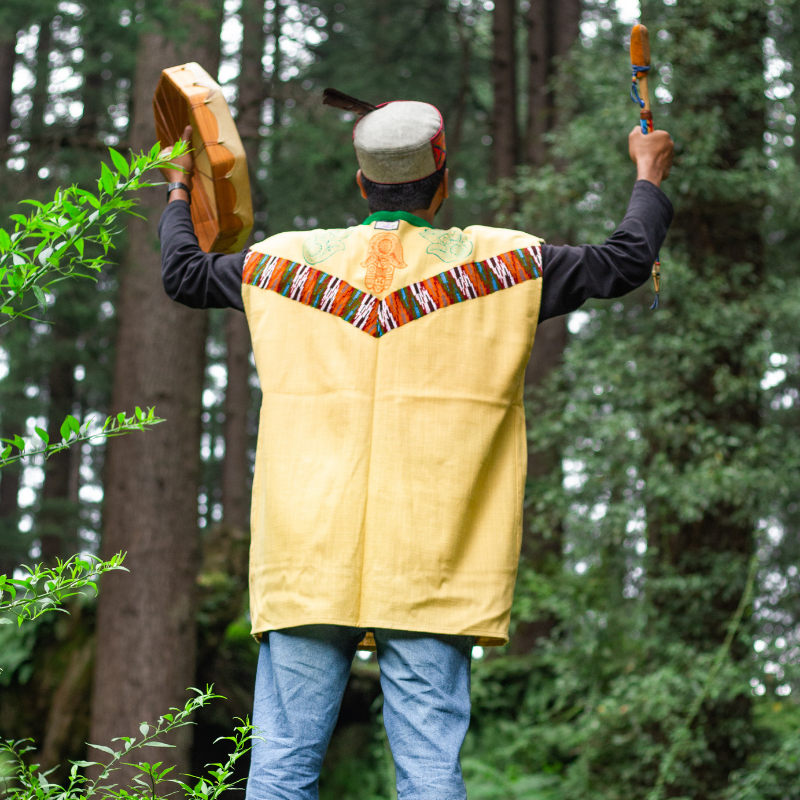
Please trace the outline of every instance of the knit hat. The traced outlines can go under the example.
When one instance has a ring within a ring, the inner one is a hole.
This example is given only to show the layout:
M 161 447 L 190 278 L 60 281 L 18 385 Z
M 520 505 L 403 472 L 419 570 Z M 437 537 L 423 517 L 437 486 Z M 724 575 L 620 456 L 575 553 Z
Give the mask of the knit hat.
M 401 184 L 420 180 L 434 173 L 443 166 L 446 154 L 443 120 L 437 108 L 430 104 L 416 101 L 395 101 L 384 104 L 357 120 L 353 133 L 353 141 L 358 161 L 364 176 L 374 182 L 382 184 Z

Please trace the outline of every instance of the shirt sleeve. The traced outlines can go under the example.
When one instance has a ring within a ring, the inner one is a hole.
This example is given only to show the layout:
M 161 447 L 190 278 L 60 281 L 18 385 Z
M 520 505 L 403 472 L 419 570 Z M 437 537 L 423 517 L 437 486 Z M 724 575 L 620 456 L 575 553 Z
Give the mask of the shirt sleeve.
M 564 246 L 542 245 L 543 281 L 539 321 L 569 313 L 579 308 L 587 299 L 620 297 L 643 284 L 651 275 L 652 267 L 673 218 L 673 207 L 666 195 L 654 184 L 643 179 L 635 183 L 626 215 L 614 233 L 601 245 Z
M 162 259 L 162 279 L 165 291 L 171 299 L 193 308 L 231 308 L 244 311 L 241 288 L 246 251 L 232 254 L 206 253 L 200 248 L 192 223 L 189 203 L 177 200 L 167 204 L 159 224 Z

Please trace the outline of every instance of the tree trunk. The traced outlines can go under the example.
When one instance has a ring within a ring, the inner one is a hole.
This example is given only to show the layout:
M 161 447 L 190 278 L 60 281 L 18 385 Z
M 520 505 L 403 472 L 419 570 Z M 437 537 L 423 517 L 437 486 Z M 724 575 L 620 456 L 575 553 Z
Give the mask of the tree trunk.
M 461 8 L 455 12 L 455 24 L 457 28 L 461 53 L 459 73 L 459 87 L 453 114 L 453 123 L 447 133 L 448 162 L 450 186 L 452 192 L 457 175 L 456 162 L 461 146 L 466 115 L 470 86 L 472 55 L 472 45 L 471 28 L 464 23 Z M 454 208 L 454 203 L 452 199 L 442 208 L 442 228 L 447 229 L 453 226 Z
M 16 30 L 10 32 L 6 31 L 0 37 L 0 152 L 4 151 L 7 145 L 7 141 L 11 131 L 13 94 L 12 89 L 14 67 L 16 56 Z
M 150 432 L 112 439 L 109 444 L 106 477 L 106 504 L 102 550 L 105 557 L 124 549 L 130 573 L 111 573 L 103 578 L 98 607 L 98 634 L 93 689 L 91 741 L 106 745 L 113 736 L 138 735 L 138 725 L 145 720 L 154 722 L 171 707 L 185 705 L 187 688 L 194 681 L 196 640 L 195 587 L 199 561 L 197 509 L 200 468 L 201 402 L 208 314 L 170 302 L 161 285 L 157 225 L 164 203 L 162 186 L 142 191 L 140 212 L 145 218 L 131 221 L 129 249 L 121 278 L 118 310 L 119 324 L 112 410 L 131 412 L 134 406 L 155 406 L 157 414 L 167 420 Z M 195 19 L 193 29 L 206 37 L 180 53 L 160 32 L 142 33 L 138 50 L 130 140 L 134 151 L 149 148 L 156 137 L 150 102 L 161 70 L 192 57 L 216 75 L 219 61 L 219 26 L 198 26 Z M 182 771 L 188 768 L 191 743 L 191 726 L 177 730 L 168 760 Z
M 15 568 L 21 564 L 25 555 L 20 545 L 18 492 L 20 488 L 21 472 L 21 462 L 17 462 L 4 468 L 0 477 L 0 575 L 11 576 Z M 23 425 L 7 420 L 7 409 L 3 408 L 2 438 L 8 439 L 24 433 Z
M 225 421 L 224 425 L 225 453 L 222 471 L 222 501 L 224 522 L 235 530 L 249 531 L 250 465 L 248 454 L 248 416 L 251 395 L 249 382 L 250 370 L 249 356 L 251 347 L 249 329 L 245 315 L 233 309 L 227 309 L 225 330 L 227 349 L 227 383 L 225 399 Z
M 557 125 L 557 105 L 553 83 L 558 67 L 558 60 L 566 56 L 578 37 L 581 14 L 581 0 L 532 0 L 528 14 L 527 58 L 528 72 L 528 94 L 525 156 L 527 163 L 533 166 L 543 166 L 547 157 L 547 143 L 543 137 Z
M 77 531 L 78 525 L 77 508 L 71 497 L 72 476 L 74 459 L 72 452 L 76 447 L 52 455 L 45 464 L 45 476 L 41 498 L 41 505 L 36 521 L 36 527 L 41 543 L 41 561 L 51 566 L 58 559 L 66 559 L 78 550 Z M 69 332 L 57 327 L 53 343 L 54 352 L 48 380 L 49 391 L 48 434 L 51 442 L 58 442 L 61 437 L 60 428 L 67 415 L 73 414 L 76 400 L 76 387 L 73 373 L 75 367 L 74 348 L 69 348 L 63 337 Z M 65 353 L 68 348 L 73 354 Z
M 526 160 L 533 167 L 541 167 L 547 161 L 548 149 L 544 136 L 556 123 L 556 100 L 553 85 L 559 59 L 567 54 L 578 36 L 581 6 L 580 0 L 533 0 L 529 8 L 527 49 L 528 69 L 528 113 L 526 137 Z M 532 507 L 532 499 L 528 497 L 523 515 L 522 555 L 537 573 L 554 575 L 559 571 L 563 542 L 562 520 L 554 515 L 542 520 L 541 511 Z M 533 395 L 539 394 L 553 372 L 561 363 L 568 338 L 565 315 L 546 321 L 539 325 L 525 377 L 526 394 Z M 528 447 L 528 481 L 538 482 L 548 478 L 559 483 L 562 478 L 561 453 L 554 449 L 539 451 Z M 511 648 L 514 653 L 529 652 L 535 645 L 537 639 L 549 636 L 556 622 L 552 616 L 545 616 L 533 622 L 518 625 Z M 563 234 L 550 240 L 555 244 L 566 244 Z M 528 426 L 536 425 L 536 417 L 529 417 Z M 548 399 L 540 398 L 537 402 L 539 409 Z M 534 516 L 537 521 L 537 529 L 533 527 Z
M 48 99 L 48 87 L 50 72 L 49 57 L 52 47 L 51 17 L 47 16 L 41 19 L 39 23 L 40 27 L 36 52 L 35 85 L 32 94 L 32 106 L 30 120 L 30 133 L 33 138 L 40 139 L 44 128 L 44 114 Z
M 491 69 L 493 93 L 492 129 L 493 149 L 492 177 L 494 180 L 513 176 L 517 163 L 518 136 L 517 127 L 517 94 L 515 40 L 515 0 L 496 0 L 494 9 L 492 29 L 493 41 L 493 52 Z
M 247 531 L 249 527 L 249 501 L 250 467 L 248 452 L 248 414 L 250 407 L 250 337 L 246 317 L 241 313 L 230 308 L 226 313 L 225 332 L 227 352 L 227 383 L 225 399 L 225 422 L 224 426 L 225 454 L 222 470 L 222 498 L 224 523 L 236 531 Z M 257 177 L 262 140 L 259 132 L 263 107 L 268 95 L 268 85 L 265 79 L 262 62 L 265 49 L 267 31 L 264 22 L 264 0 L 245 0 L 241 8 L 243 26 L 242 63 L 239 81 L 239 110 L 237 125 L 246 151 L 254 210 L 260 215 L 266 212 L 266 204 Z
M 528 16 L 527 55 L 527 97 L 526 160 L 531 166 L 538 167 L 545 163 L 547 149 L 544 137 L 550 128 L 551 120 L 551 112 L 550 108 L 551 94 L 548 90 L 551 73 L 553 35 L 551 18 L 552 0 L 531 0 Z

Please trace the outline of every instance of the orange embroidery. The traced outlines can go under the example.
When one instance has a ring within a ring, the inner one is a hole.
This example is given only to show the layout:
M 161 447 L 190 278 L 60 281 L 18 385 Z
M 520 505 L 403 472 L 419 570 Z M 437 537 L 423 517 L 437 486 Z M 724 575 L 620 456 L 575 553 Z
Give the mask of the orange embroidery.
M 374 235 L 369 242 L 367 260 L 362 264 L 366 269 L 366 287 L 373 293 L 378 294 L 388 289 L 391 285 L 395 268 L 401 269 L 407 266 L 404 261 L 401 241 L 397 234 L 385 232 Z

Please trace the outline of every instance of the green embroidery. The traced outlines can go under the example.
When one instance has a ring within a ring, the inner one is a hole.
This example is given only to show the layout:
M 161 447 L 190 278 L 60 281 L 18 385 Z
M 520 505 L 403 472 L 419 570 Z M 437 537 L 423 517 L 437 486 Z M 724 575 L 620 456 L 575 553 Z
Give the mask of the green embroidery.
M 302 250 L 304 262 L 310 265 L 315 265 L 324 261 L 334 253 L 346 249 L 343 240 L 352 234 L 352 229 L 334 229 L 332 230 L 323 230 L 305 239 Z
M 444 231 L 427 228 L 419 231 L 420 235 L 432 243 L 427 248 L 426 252 L 437 257 L 444 262 L 449 262 L 468 257 L 472 252 L 474 243 L 457 228 Z

